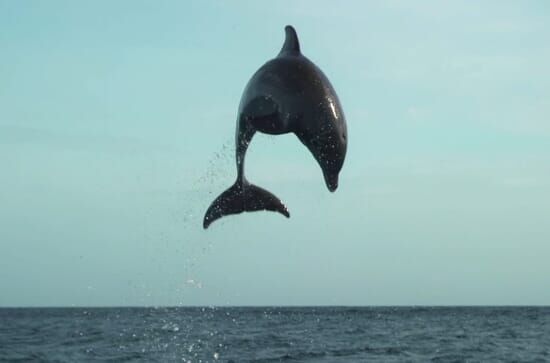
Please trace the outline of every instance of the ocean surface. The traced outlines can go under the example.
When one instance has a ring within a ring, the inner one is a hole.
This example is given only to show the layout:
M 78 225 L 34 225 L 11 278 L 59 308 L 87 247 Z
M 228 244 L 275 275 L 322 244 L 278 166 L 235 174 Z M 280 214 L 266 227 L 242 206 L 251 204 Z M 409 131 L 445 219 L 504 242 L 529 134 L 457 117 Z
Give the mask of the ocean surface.
M 87 361 L 138 362 L 343 362 L 490 362 L 550 362 L 550 308 L 540 307 L 303 307 L 296 308 L 275 307 L 240 308 L 21 308 L 0 309 L 0 362 L 83 362 Z

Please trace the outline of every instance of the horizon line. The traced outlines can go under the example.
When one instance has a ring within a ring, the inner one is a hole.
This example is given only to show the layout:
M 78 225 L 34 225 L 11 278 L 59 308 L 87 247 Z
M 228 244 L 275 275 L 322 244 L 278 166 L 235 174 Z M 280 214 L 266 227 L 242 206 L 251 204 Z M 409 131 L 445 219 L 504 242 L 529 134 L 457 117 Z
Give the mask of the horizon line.
M 0 306 L 0 310 L 5 309 L 117 309 L 152 309 L 175 308 L 209 309 L 232 308 L 519 308 L 524 307 L 535 308 L 550 308 L 550 304 L 546 305 L 538 304 L 496 304 L 492 305 L 484 304 L 465 304 L 459 305 L 447 304 L 425 305 L 413 304 L 409 305 L 403 304 L 389 304 L 387 305 L 98 305 L 94 306 L 78 305 L 69 305 L 65 306 L 61 305 L 43 306 L 38 305 L 34 306 L 29 305 L 23 306 Z

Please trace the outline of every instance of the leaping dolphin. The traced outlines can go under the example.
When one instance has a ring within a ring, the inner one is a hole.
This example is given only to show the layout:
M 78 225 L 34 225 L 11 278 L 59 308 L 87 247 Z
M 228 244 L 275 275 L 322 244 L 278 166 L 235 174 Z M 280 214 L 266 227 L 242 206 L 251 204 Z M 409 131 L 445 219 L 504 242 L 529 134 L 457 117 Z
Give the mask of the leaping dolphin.
M 234 184 L 215 199 L 206 212 L 203 223 L 205 229 L 214 221 L 224 216 L 238 213 L 265 210 L 278 212 L 289 218 L 289 212 L 280 199 L 266 190 L 249 183 L 244 176 L 244 161 L 247 148 L 252 138 L 257 131 L 273 135 L 293 132 L 313 155 L 322 169 L 327 188 L 333 193 L 338 187 L 338 175 L 344 162 L 347 146 L 347 128 L 344 114 L 337 95 L 329 81 L 320 69 L 301 53 L 297 34 L 293 26 L 285 26 L 286 39 L 277 57 L 267 62 L 252 76 L 245 89 L 239 106 L 236 130 L 236 156 L 237 178 Z

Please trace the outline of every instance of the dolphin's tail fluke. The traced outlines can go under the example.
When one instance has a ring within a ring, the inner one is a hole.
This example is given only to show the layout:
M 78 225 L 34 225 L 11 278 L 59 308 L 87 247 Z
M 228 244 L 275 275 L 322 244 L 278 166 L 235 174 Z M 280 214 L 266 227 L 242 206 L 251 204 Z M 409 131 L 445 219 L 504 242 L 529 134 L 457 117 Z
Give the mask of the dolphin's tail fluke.
M 265 210 L 279 212 L 288 218 L 290 215 L 285 205 L 274 195 L 266 190 L 252 184 L 245 182 L 243 183 L 238 181 L 214 200 L 206 212 L 203 222 L 204 229 L 208 228 L 209 225 L 216 220 L 226 215 L 237 214 L 244 212 L 248 212 Z

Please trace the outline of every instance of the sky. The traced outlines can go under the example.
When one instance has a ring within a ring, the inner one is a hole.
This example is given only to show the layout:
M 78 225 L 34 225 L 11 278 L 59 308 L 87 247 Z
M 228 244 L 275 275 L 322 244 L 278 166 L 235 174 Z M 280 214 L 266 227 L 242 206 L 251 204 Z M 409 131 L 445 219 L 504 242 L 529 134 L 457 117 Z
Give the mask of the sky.
M 256 305 L 550 305 L 550 227 L 550 71 L 550 4 L 545 1 L 414 1 L 286 1 L 17 1 L 0 0 L 0 306 Z M 337 91 L 347 119 L 349 148 L 336 193 L 327 191 L 317 162 L 293 135 L 256 135 L 247 153 L 246 178 L 280 197 L 290 209 L 291 219 L 266 211 L 222 218 L 204 232 L 201 219 L 212 200 L 235 181 L 234 136 L 238 103 L 248 79 L 263 63 L 279 54 L 287 23 L 296 27 L 303 53 L 323 70 Z

